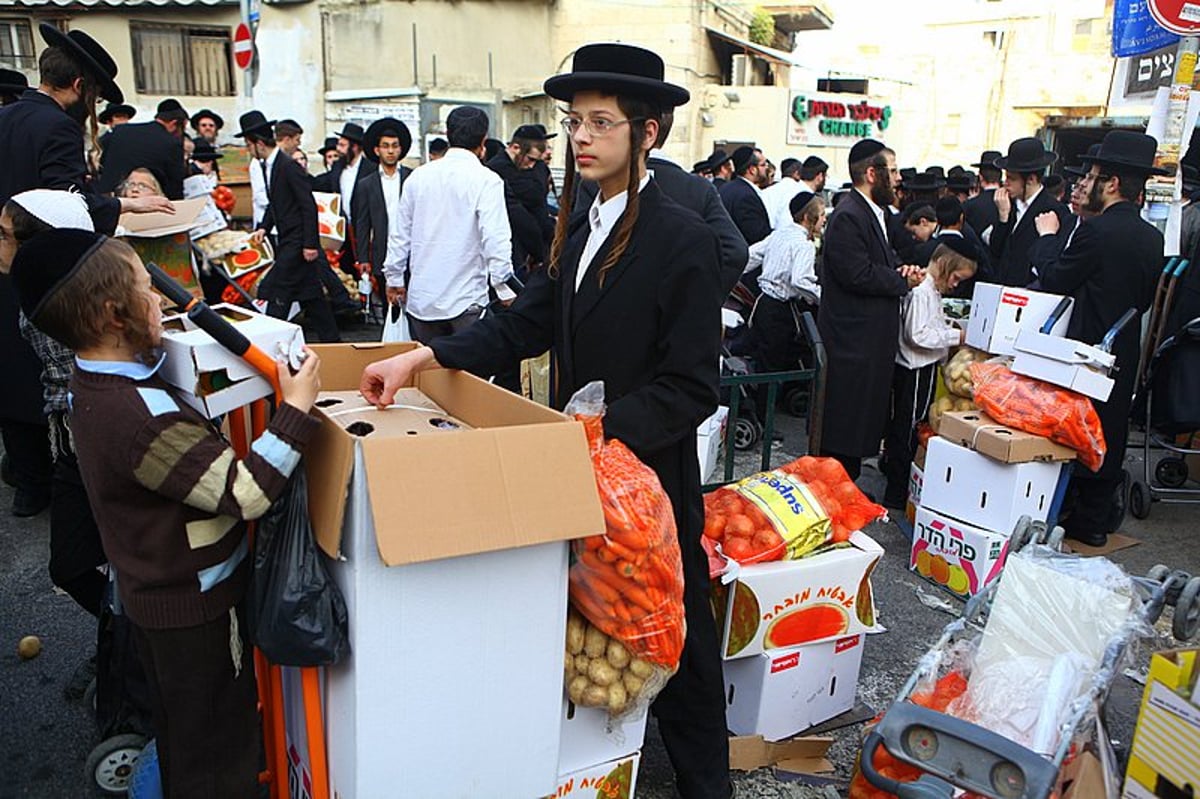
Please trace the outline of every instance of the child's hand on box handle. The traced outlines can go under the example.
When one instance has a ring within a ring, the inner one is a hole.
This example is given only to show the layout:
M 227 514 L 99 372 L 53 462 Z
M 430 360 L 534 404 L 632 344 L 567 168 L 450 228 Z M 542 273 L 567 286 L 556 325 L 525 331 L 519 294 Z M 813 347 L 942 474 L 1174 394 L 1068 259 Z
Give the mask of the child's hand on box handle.
M 424 345 L 415 349 L 369 365 L 364 369 L 360 381 L 360 393 L 366 400 L 382 410 L 392 405 L 397 391 L 409 383 L 417 372 L 440 366 L 432 349 Z
M 283 401 L 303 412 L 307 413 L 312 407 L 320 391 L 319 356 L 306 346 L 304 350 L 305 355 L 304 360 L 298 371 L 293 373 L 286 358 L 281 358 L 277 361 L 278 377 Z

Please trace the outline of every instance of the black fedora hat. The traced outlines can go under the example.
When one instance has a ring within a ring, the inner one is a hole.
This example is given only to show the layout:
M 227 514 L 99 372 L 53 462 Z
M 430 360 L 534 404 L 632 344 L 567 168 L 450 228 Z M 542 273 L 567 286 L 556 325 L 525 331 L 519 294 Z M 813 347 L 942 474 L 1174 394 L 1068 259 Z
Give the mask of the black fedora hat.
M 350 141 L 362 145 L 364 137 L 364 129 L 356 123 L 350 122 L 344 123 L 342 131 L 337 135 L 341 138 L 345 138 Z
M 66 50 L 81 69 L 99 82 L 100 96 L 109 102 L 120 103 L 124 101 L 123 93 L 114 80 L 118 72 L 117 65 L 103 47 L 83 31 L 75 29 L 65 33 L 52 25 L 44 22 L 39 24 L 39 31 L 44 41 L 50 46 Z
M 206 108 L 197 112 L 191 116 L 190 121 L 191 126 L 194 130 L 198 130 L 198 125 L 201 120 L 206 118 L 212 120 L 218 130 L 222 129 L 224 125 L 224 120 L 218 113 Z
M 694 163 L 691 171 L 694 174 L 698 174 L 702 172 L 711 172 L 711 166 L 709 160 L 705 159 Z
M 128 104 L 109 102 L 98 116 L 98 121 L 102 124 L 108 124 L 114 116 L 124 116 L 130 119 L 137 115 L 136 108 Z
M 664 81 L 665 66 L 660 56 L 646 49 L 625 44 L 601 43 L 584 45 L 574 53 L 571 73 L 549 77 L 544 83 L 544 92 L 555 99 L 569 101 L 576 92 L 587 90 L 597 90 L 640 98 L 656 104 L 661 108 L 668 109 L 686 104 L 691 97 L 687 89 Z
M 922 172 L 908 177 L 904 177 L 902 185 L 905 191 L 935 191 L 944 187 L 947 185 L 947 181 L 932 172 Z
M 546 140 L 554 137 L 558 135 L 557 133 L 549 133 L 543 124 L 526 124 L 518 127 L 512 135 L 512 139 Z
M 198 138 L 194 140 L 194 149 L 191 158 L 194 161 L 214 161 L 218 159 L 223 158 L 223 154 L 217 150 L 215 146 L 208 141 L 202 138 Z
M 177 99 L 171 98 L 167 98 L 160 102 L 156 110 L 156 118 L 166 120 L 184 120 L 188 119 L 187 113 Z
M 321 156 L 322 156 L 331 151 L 337 151 L 338 137 L 334 136 L 332 137 L 325 137 L 324 144 L 318 151 Z
M 975 163 L 969 165 L 976 168 L 997 168 L 994 163 L 1003 156 L 999 151 L 987 150 L 981 154 L 980 161 Z
M 1121 130 L 1113 130 L 1106 134 L 1096 154 L 1087 154 L 1082 157 L 1084 164 L 1089 166 L 1093 162 L 1116 170 L 1151 175 L 1169 175 L 1169 170 L 1154 166 L 1155 157 L 1157 150 L 1157 142 L 1155 138 L 1143 133 Z
M 911 167 L 906 167 L 899 170 L 900 176 L 900 185 L 904 185 L 918 174 L 918 169 Z
M 1064 174 L 1077 178 L 1081 177 L 1087 173 L 1089 169 L 1086 164 L 1081 163 L 1079 166 L 1068 166 L 1063 168 Z M 1086 156 L 1094 156 L 1100 151 L 1100 143 L 1094 143 L 1087 148 Z M 1080 156 L 1081 159 L 1085 156 Z
M 265 116 L 261 111 L 256 110 L 252 110 L 241 115 L 239 119 L 240 130 L 232 135 L 237 138 L 243 138 L 248 134 L 254 133 L 263 134 L 272 134 L 273 130 L 274 120 L 267 120 Z
M 1190 164 L 1182 163 L 1180 166 L 1182 174 L 1182 187 L 1184 195 L 1189 198 L 1196 194 L 1200 189 L 1200 169 Z
M 925 169 L 925 173 L 934 175 L 939 178 L 944 180 L 946 177 L 946 172 L 943 166 L 937 165 L 929 166 Z
M 714 171 L 726 163 L 732 160 L 733 155 L 722 149 L 717 149 L 709 156 L 709 168 Z
M 968 192 L 975 186 L 975 174 L 963 172 L 949 176 L 946 181 L 946 187 L 955 192 Z
M 1042 142 L 1038 139 L 1031 137 L 1024 137 L 1011 142 L 1007 155 L 996 160 L 994 166 L 1011 172 L 1024 173 L 1039 173 L 1057 161 L 1058 157 L 1056 153 L 1046 150 Z
M 412 145 L 412 137 L 410 131 L 403 121 L 390 117 L 384 117 L 373 122 L 366 130 L 362 141 L 364 154 L 371 162 L 378 162 L 379 158 L 375 152 L 375 148 L 384 135 L 399 137 L 401 149 L 401 158 L 406 157 Z
M 9 69 L 0 69 L 0 93 L 7 94 L 19 94 L 29 87 L 27 77 L 20 71 Z

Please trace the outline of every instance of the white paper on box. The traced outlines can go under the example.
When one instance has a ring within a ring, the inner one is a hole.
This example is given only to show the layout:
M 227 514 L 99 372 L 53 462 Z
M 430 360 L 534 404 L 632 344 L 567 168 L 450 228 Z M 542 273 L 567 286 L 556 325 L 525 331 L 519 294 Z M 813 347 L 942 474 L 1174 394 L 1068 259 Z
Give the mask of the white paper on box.
M 330 570 L 346 599 L 350 619 L 351 657 L 327 671 L 326 718 L 331 794 L 349 798 L 404 796 L 467 799 L 496 795 L 498 778 L 502 776 L 505 796 L 542 797 L 556 791 L 563 689 L 563 654 L 567 608 L 568 543 L 564 541 L 394 567 L 385 566 L 378 554 L 361 444 L 355 454 L 342 546 L 343 560 L 329 561 Z
M 719 406 L 714 413 L 698 426 L 697 433 L 697 445 L 700 468 L 700 478 L 702 483 L 707 482 L 711 477 L 719 459 L 723 448 L 728 414 L 728 406 Z
M 1042 380 L 1083 394 L 1097 400 L 1106 401 L 1111 393 L 1115 381 L 1108 376 L 1116 357 L 1099 348 L 1071 339 L 1042 334 L 1035 331 L 1021 330 L 1015 343 L 1016 355 L 1011 368 L 1014 373 Z
M 922 492 L 922 504 L 943 514 L 977 527 L 1008 534 L 1021 516 L 1028 515 L 1035 521 L 1046 521 L 1062 469 L 1062 464 L 1055 462 L 1002 463 L 979 453 L 958 445 L 942 437 L 933 437 L 928 444 Z
M 643 744 L 649 714 L 644 710 L 636 715 L 618 722 L 611 720 L 606 709 L 577 706 L 564 697 L 561 715 L 558 770 L 560 775 L 577 771 L 599 763 L 623 758 L 640 750 Z
M 999 355 L 1013 355 L 1016 336 L 1021 329 L 1039 330 L 1063 298 L 1057 295 L 988 283 L 979 283 L 975 286 L 965 343 L 977 349 Z M 1073 308 L 1073 302 L 1050 331 L 1054 335 L 1065 335 Z
M 970 525 L 941 514 L 928 506 L 923 505 L 916 508 L 912 546 L 910 552 L 910 569 L 937 585 L 963 598 L 977 594 L 1000 575 L 1008 550 L 1009 534 L 993 531 Z
M 754 657 L 723 662 L 727 706 L 726 714 L 729 730 L 738 735 L 761 735 L 766 741 L 776 741 L 789 737 L 853 708 L 866 635 L 861 634 L 833 641 L 761 653 Z

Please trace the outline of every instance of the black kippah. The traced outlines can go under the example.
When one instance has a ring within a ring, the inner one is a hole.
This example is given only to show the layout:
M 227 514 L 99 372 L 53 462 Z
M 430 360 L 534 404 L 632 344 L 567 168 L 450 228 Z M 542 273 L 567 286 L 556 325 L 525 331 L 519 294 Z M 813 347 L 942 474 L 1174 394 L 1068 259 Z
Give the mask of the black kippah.
M 12 264 L 11 275 L 22 309 L 29 320 L 35 323 L 46 302 L 66 284 L 86 260 L 107 240 L 107 236 L 88 231 L 64 228 L 41 232 L 20 246 Z
M 938 237 L 938 243 L 947 247 L 959 255 L 973 261 L 978 262 L 979 256 L 978 250 L 974 244 L 963 236 L 947 235 Z
M 852 164 L 858 163 L 874 156 L 886 148 L 883 143 L 873 139 L 863 139 L 854 144 L 849 153 L 849 163 Z

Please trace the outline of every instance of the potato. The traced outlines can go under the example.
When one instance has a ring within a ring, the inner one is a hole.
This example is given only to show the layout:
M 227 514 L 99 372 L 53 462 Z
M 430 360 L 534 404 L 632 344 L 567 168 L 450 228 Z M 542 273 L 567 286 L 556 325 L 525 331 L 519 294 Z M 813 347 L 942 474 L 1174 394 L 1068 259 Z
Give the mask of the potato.
M 622 683 L 630 699 L 636 698 L 640 695 L 645 683 L 644 679 L 633 674 L 627 671 L 623 674 Z
M 618 681 L 609 686 L 608 706 L 608 710 L 611 715 L 618 715 L 625 711 L 628 703 L 628 696 L 622 682 Z
M 607 661 L 617 670 L 623 669 L 630 663 L 630 656 L 627 650 L 622 643 L 612 638 L 608 645 L 606 655 Z
M 582 693 L 581 701 L 576 703 L 586 707 L 608 707 L 609 699 L 610 692 L 608 687 L 593 685 L 589 685 Z
M 33 635 L 22 637 L 18 644 L 18 655 L 23 660 L 28 660 L 38 656 L 42 648 L 42 644 L 39 638 Z
M 590 666 L 591 659 L 584 654 L 579 654 L 575 656 L 575 669 L 578 674 L 586 675 Z
M 619 681 L 620 676 L 620 672 L 614 668 L 605 660 L 600 658 L 596 658 L 591 661 L 587 674 L 590 680 L 597 685 L 602 686 L 608 686 Z
M 576 675 L 568 684 L 568 698 L 574 703 L 578 705 L 582 704 L 585 690 L 591 686 L 591 684 L 587 677 L 583 675 Z
M 569 653 L 564 653 L 564 672 L 565 678 L 568 682 L 576 676 L 575 657 Z
M 652 676 L 654 670 L 651 664 L 639 658 L 634 658 L 630 663 L 628 667 L 629 671 L 643 680 L 645 680 Z
M 589 624 L 586 628 L 585 635 L 585 640 L 583 650 L 589 658 L 593 658 L 604 657 L 607 647 L 609 639 L 604 633 Z
M 572 655 L 577 655 L 583 651 L 585 639 L 585 630 L 586 624 L 583 618 L 578 613 L 571 611 L 568 616 L 566 634 L 566 651 Z

